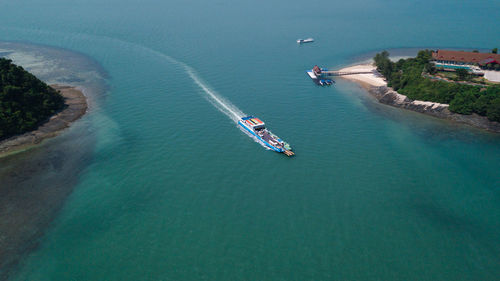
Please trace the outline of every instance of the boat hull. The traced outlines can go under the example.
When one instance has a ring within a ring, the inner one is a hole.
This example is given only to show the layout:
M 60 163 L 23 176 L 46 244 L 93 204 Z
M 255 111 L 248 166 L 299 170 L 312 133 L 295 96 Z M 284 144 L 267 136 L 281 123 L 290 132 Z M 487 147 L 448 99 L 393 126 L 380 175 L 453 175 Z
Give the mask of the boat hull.
M 281 148 L 278 148 L 272 145 L 268 142 L 266 141 L 258 135 L 250 128 L 248 127 L 240 120 L 239 122 L 238 120 L 238 124 L 251 134 L 256 137 L 260 141 L 273 150 L 280 153 L 284 152 L 285 150 Z
M 305 39 L 299 39 L 298 38 L 297 43 L 301 44 L 304 43 L 309 43 L 314 42 L 314 39 L 312 38 L 309 38 Z

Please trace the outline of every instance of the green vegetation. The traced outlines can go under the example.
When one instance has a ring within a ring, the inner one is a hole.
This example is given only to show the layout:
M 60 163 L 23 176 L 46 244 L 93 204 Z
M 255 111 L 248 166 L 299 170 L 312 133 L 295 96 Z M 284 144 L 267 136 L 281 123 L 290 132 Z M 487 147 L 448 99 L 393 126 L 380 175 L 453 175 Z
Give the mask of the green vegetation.
M 487 63 L 489 64 L 485 64 L 487 65 L 481 68 L 491 70 L 495 70 L 499 71 L 500 69 L 500 64 L 494 63 Z
M 462 114 L 469 114 L 476 113 L 483 116 L 487 116 L 492 121 L 500 121 L 500 86 L 496 85 L 487 87 L 483 86 L 475 86 L 428 79 L 423 77 L 423 73 L 435 74 L 437 70 L 430 61 L 433 53 L 429 50 L 421 50 L 415 58 L 401 59 L 397 62 L 393 62 L 389 60 L 389 54 L 386 50 L 375 55 L 374 60 L 378 71 L 388 80 L 388 85 L 401 94 L 408 96 L 410 99 L 428 101 L 449 104 L 450 111 Z M 470 74 L 466 71 L 457 71 L 456 76 L 465 80 L 470 79 Z
M 493 48 L 491 52 L 491 53 L 496 54 L 498 53 L 498 48 Z
M 56 91 L 40 80 L 19 66 L 14 65 L 11 60 L 0 58 L 0 140 L 35 129 L 42 123 L 59 110 L 63 109 L 65 105 L 63 97 Z
M 458 80 L 462 81 L 466 81 L 470 80 L 470 76 L 471 76 L 467 70 L 465 69 L 457 69 L 455 72 L 457 76 Z

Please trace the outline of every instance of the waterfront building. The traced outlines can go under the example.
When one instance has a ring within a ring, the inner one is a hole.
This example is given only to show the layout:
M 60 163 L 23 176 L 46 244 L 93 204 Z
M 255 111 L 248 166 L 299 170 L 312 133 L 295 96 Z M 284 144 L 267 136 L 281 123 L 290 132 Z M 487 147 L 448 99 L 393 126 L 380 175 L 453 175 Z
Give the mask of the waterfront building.
M 462 65 L 477 65 L 482 67 L 488 64 L 500 64 L 500 54 L 468 52 L 447 50 L 438 50 L 432 53 L 432 58 L 435 63 L 445 64 Z

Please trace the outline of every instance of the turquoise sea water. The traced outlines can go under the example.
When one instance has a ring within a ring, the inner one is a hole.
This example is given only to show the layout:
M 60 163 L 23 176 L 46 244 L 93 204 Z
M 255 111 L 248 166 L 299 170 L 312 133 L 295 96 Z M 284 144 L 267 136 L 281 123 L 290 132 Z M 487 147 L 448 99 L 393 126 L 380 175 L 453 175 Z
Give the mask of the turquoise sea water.
M 92 60 L 94 78 L 67 79 L 68 83 L 87 87 L 91 100 L 90 113 L 61 136 L 17 158 L 0 161 L 0 183 L 12 189 L 20 183 L 33 188 L 50 188 L 55 182 L 72 190 L 36 239 L 36 247 L 23 253 L 19 263 L 8 272 L 11 280 L 495 280 L 500 274 L 500 136 L 375 103 L 359 86 L 339 79 L 333 88 L 316 87 L 304 72 L 316 63 L 328 68 L 340 68 L 381 49 L 421 47 L 491 48 L 500 46 L 499 25 L 494 15 L 500 12 L 499 1 L 414 1 L 252 1 L 49 1 L 1 2 L 0 39 L 31 47 L 16 62 L 28 64 L 38 44 L 56 47 L 50 56 L 55 57 L 66 49 L 87 57 L 72 64 L 84 73 Z M 290 159 L 265 149 L 236 127 L 232 112 L 254 114 L 266 122 L 271 130 L 295 147 L 296 157 Z M 35 161 L 42 156 L 52 157 L 59 147 L 65 148 L 49 167 Z M 29 179 L 11 176 L 16 172 L 5 168 L 21 166 Z M 316 41 L 299 47 L 294 40 L 311 36 Z M 27 167 L 36 167 L 38 172 L 32 175 Z

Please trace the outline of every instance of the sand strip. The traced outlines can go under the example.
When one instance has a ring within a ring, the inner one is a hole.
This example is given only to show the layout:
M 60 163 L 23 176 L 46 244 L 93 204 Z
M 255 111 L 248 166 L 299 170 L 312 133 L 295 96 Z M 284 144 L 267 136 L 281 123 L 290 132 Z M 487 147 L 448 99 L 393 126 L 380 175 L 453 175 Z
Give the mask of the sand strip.
M 370 86 L 380 87 L 381 86 L 387 86 L 387 83 L 381 75 L 376 71 L 376 67 L 371 64 L 359 64 L 361 65 L 356 65 L 344 68 L 339 70 L 341 72 L 354 72 L 352 73 L 361 72 L 373 72 L 369 74 L 356 74 L 340 76 L 342 78 L 358 82 L 365 87 Z
M 71 86 L 57 85 L 51 85 L 53 89 L 60 91 L 61 95 L 65 98 L 65 103 L 67 107 L 52 117 L 45 123 L 40 126 L 35 130 L 21 135 L 11 137 L 0 142 L 0 157 L 2 157 L 28 149 L 40 143 L 45 139 L 55 137 L 65 129 L 70 126 L 70 124 L 78 119 L 86 113 L 87 109 L 87 103 L 86 98 L 82 92 L 76 88 Z

